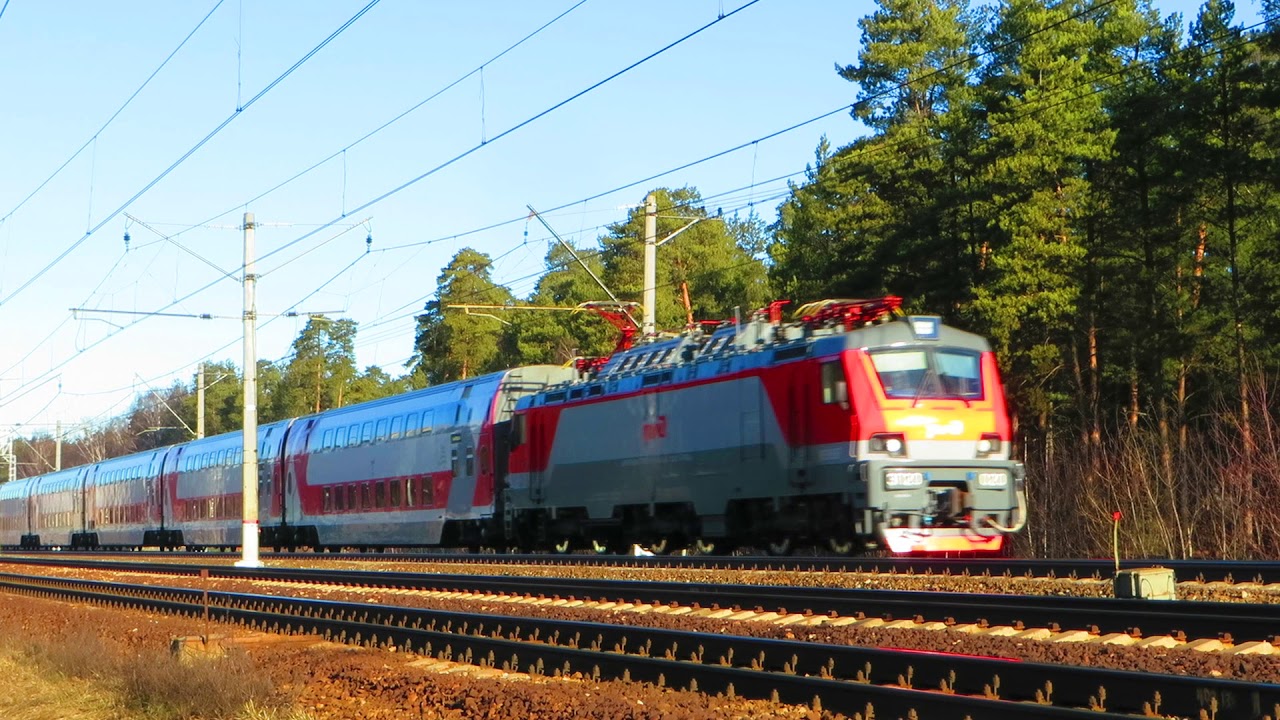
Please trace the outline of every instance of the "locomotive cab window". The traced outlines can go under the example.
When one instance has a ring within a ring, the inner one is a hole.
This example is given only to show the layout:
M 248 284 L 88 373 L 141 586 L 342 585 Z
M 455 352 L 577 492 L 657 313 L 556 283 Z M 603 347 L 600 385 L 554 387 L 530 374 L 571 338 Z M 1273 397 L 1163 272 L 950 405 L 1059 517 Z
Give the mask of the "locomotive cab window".
M 821 365 L 822 395 L 822 403 L 827 404 L 835 404 L 848 405 L 848 389 L 841 362 L 837 361 L 826 362 Z
M 974 351 L 955 348 L 896 349 L 871 351 L 871 360 L 886 397 L 896 399 L 959 399 L 970 400 L 982 398 L 980 354 Z

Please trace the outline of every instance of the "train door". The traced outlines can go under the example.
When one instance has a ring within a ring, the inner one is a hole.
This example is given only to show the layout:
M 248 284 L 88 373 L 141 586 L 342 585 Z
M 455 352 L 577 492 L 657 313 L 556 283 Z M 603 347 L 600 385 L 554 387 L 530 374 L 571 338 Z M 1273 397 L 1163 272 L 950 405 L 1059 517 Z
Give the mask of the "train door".
M 281 450 L 281 436 L 286 430 L 272 425 L 259 429 L 257 480 L 260 521 L 265 525 L 276 525 L 282 517 L 283 507 L 281 472 L 282 455 Z
M 291 425 L 286 435 L 284 445 L 285 450 L 282 474 L 272 473 L 273 483 L 276 487 L 272 489 L 272 495 L 279 499 L 279 517 L 282 525 L 297 525 L 301 520 L 300 495 L 302 486 L 307 484 L 306 472 L 308 459 L 307 450 L 309 436 L 317 421 L 315 417 L 302 422 Z M 283 485 L 278 479 L 283 474 Z
M 38 529 L 36 526 L 36 481 L 27 481 L 24 504 L 26 511 L 26 534 L 32 537 L 33 542 L 38 545 Z
M 178 527 L 177 509 L 178 491 L 178 474 L 182 467 L 182 456 L 188 449 L 182 445 L 165 453 L 164 460 L 160 462 L 160 483 L 155 492 L 160 496 L 160 529 L 166 530 Z
M 83 543 L 88 543 L 96 529 L 96 509 L 98 501 L 97 494 L 99 465 L 95 464 L 86 468 L 79 482 L 82 492 L 78 493 L 83 499 L 77 521 Z M 73 534 L 73 546 L 75 544 Z
M 455 411 L 455 423 L 450 436 L 450 458 L 452 479 L 449 490 L 446 514 L 446 518 L 463 518 L 472 516 L 476 479 L 476 436 L 475 429 L 469 421 L 469 414 L 465 399 L 469 397 L 472 386 L 464 387 L 462 395 L 464 402 L 459 404 Z
M 755 378 L 747 377 L 735 383 L 739 388 L 739 403 L 740 435 L 739 458 L 744 465 L 757 463 L 764 458 L 764 442 L 761 418 L 761 404 L 762 396 L 760 382 Z
M 802 487 L 808 484 L 808 463 L 809 459 L 810 421 L 814 412 L 813 401 L 814 387 L 809 373 L 810 365 L 806 363 L 798 363 L 790 367 L 790 377 L 787 416 L 789 444 L 788 479 L 793 486 Z
M 541 503 L 544 498 L 544 491 L 543 484 L 547 461 L 542 456 L 545 447 L 541 413 L 530 411 L 523 416 L 528 435 L 524 440 L 528 445 L 529 467 L 529 482 L 530 500 L 535 503 Z
M 147 510 L 143 521 L 149 525 L 154 524 L 159 528 L 163 528 L 164 519 L 163 510 L 163 500 L 161 476 L 163 472 L 164 459 L 171 450 L 162 453 L 158 451 L 153 454 L 148 467 L 148 474 L 144 484 L 144 506 Z
M 638 467 L 642 477 L 638 479 L 639 489 L 646 501 L 651 503 L 657 501 L 663 484 L 663 466 L 666 450 L 663 438 L 667 435 L 666 419 L 661 410 L 659 393 L 650 389 L 641 396 L 643 418 L 641 431 L 642 441 L 641 451 L 645 457 Z

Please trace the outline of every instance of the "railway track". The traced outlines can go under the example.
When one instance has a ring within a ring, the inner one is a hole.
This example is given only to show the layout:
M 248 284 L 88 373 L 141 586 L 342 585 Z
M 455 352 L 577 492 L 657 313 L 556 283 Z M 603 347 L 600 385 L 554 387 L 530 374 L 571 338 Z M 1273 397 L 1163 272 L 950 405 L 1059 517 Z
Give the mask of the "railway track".
M 245 569 L 230 566 L 83 560 L 51 557 L 5 558 L 6 562 L 38 566 L 83 567 L 115 572 L 148 573 L 275 581 L 491 594 L 537 595 L 551 592 L 568 596 L 641 601 L 661 605 L 749 608 L 786 614 L 787 609 L 815 614 L 896 619 L 914 618 L 957 624 L 1087 630 L 1095 633 L 1160 634 L 1194 638 L 1222 638 L 1230 642 L 1268 641 L 1280 634 L 1280 605 L 1187 601 L 1154 601 L 1080 597 L 881 590 L 736 584 L 445 574 L 332 569 L 268 568 Z
M 1114 573 L 1115 561 L 1102 559 L 1076 559 L 1072 560 L 1028 559 L 879 558 L 823 556 L 726 556 L 704 555 L 630 556 L 624 555 L 471 553 L 405 551 L 401 552 L 295 553 L 263 553 L 264 558 L 309 560 L 319 558 L 355 561 L 458 563 L 473 565 L 526 565 L 704 569 L 857 572 L 892 574 L 1080 578 L 1110 578 Z M 1121 568 L 1160 566 L 1173 569 L 1178 582 L 1280 583 L 1280 562 L 1144 559 L 1121 561 Z M 205 555 L 185 552 L 108 553 L 101 552 L 57 552 L 59 556 L 86 557 L 138 557 L 191 558 Z M 0 553 L 0 558 L 26 556 L 30 554 Z M 211 558 L 225 553 L 208 553 Z
M 937 718 L 988 717 L 1013 718 L 1116 718 L 1138 714 L 1197 718 L 1203 710 L 1218 719 L 1255 718 L 1280 710 L 1280 686 L 1217 679 L 1019 662 L 996 658 L 855 647 L 625 625 L 486 613 L 463 613 L 397 606 L 25 575 L 0 573 L 0 588 L 7 592 L 116 605 L 242 624 L 265 631 L 314 634 L 342 642 L 401 649 L 438 658 L 531 674 L 643 681 L 696 690 L 778 700 L 852 715 L 873 709 L 876 716 Z

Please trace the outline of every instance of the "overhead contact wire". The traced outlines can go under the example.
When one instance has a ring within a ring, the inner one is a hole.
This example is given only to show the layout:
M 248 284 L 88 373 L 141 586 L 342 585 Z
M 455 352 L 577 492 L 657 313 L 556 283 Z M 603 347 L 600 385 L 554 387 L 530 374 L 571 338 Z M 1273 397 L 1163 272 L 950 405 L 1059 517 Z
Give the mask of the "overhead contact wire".
M 54 179 L 73 161 L 98 138 L 167 65 L 224 2 L 226 0 L 219 0 L 213 7 L 172 51 L 109 118 L 69 157 L 52 173 L 13 208 L 0 219 L 1 224 L 11 217 Z M 1 16 L 4 9 L 0 9 Z M 7 0 L 5 6 L 9 5 Z
M 360 212 L 408 188 L 484 148 L 572 102 L 705 31 L 711 27 L 761 1 L 751 0 L 735 10 L 694 30 L 605 78 L 492 137 L 487 143 L 478 144 L 390 190 L 383 193 L 355 208 L 350 212 Z M 318 230 L 302 236 L 264 255 L 263 259 L 278 253 L 318 232 Z M 339 217 L 331 221 L 328 226 L 338 222 L 343 218 Z
M 90 237 L 171 173 L 179 166 L 211 140 L 255 103 L 269 92 L 380 2 L 380 0 L 371 0 L 368 4 L 294 64 L 251 98 L 247 103 L 237 109 L 204 137 L 146 185 L 67 248 L 53 260 L 7 296 L 0 300 L 0 308 L 33 284 L 40 278 L 64 259 Z

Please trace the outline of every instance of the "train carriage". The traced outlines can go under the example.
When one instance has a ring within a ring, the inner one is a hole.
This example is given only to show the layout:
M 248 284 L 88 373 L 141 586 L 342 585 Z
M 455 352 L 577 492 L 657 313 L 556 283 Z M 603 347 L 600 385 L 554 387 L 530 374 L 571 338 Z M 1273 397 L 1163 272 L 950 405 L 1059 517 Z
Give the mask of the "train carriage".
M 33 543 L 44 547 L 73 548 L 83 546 L 86 540 L 85 485 L 91 467 L 81 467 L 56 472 L 39 477 L 32 488 L 32 525 Z
M 163 460 L 168 449 L 160 449 L 106 460 L 89 466 L 85 473 L 85 528 L 72 539 L 75 547 L 125 547 L 136 548 L 156 544 L 156 534 L 163 528 L 160 474 Z
M 0 484 L 0 547 L 9 548 L 38 548 L 40 540 L 32 532 L 33 499 L 32 490 L 40 478 L 24 478 Z
M 296 420 L 285 449 L 286 495 L 301 514 L 294 522 L 303 529 L 304 544 L 327 546 L 417 546 L 445 544 L 480 544 L 492 531 L 497 475 L 505 464 L 495 458 L 495 426 L 508 420 L 518 397 L 573 378 L 572 369 L 534 365 L 442 385 Z
M 167 529 L 172 543 L 194 549 L 215 548 L 234 548 L 240 544 L 243 527 L 243 432 L 234 432 L 187 442 L 172 448 L 164 466 L 163 513 L 168 520 Z M 275 447 L 290 421 L 279 421 L 258 428 L 259 450 L 259 516 L 267 520 L 263 525 L 271 525 L 271 504 L 267 476 L 279 454 Z

